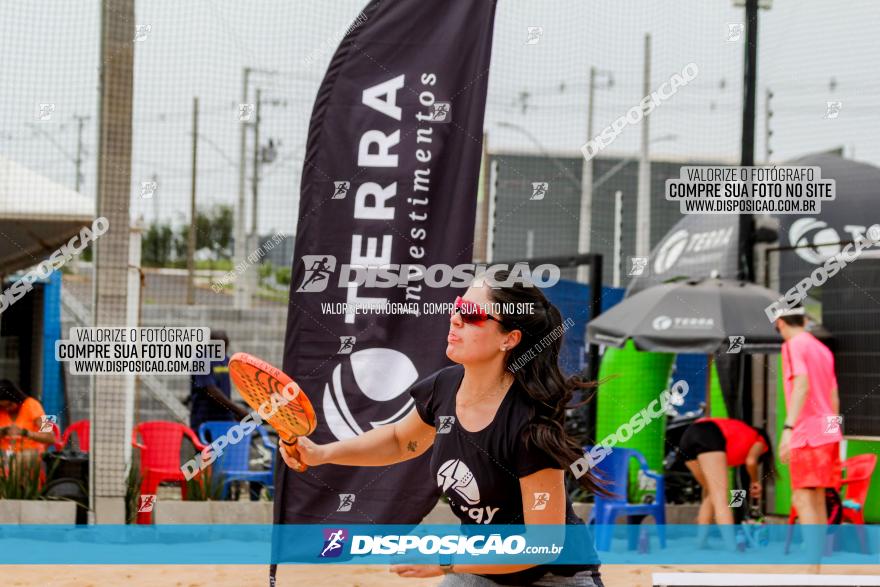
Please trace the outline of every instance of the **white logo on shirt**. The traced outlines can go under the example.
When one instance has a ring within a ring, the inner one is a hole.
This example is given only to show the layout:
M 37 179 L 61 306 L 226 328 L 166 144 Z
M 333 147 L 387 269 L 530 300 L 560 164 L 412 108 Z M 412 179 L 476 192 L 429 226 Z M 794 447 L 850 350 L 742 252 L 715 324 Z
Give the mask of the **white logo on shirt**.
M 480 502 L 479 488 L 470 469 L 462 462 L 459 459 L 447 460 L 438 470 L 437 477 L 437 483 L 445 493 L 451 488 L 455 493 L 469 504 L 474 505 Z
M 475 505 L 480 502 L 479 488 L 473 474 L 467 466 L 460 459 L 452 459 L 443 463 L 437 471 L 437 483 L 444 492 L 450 489 L 468 504 Z M 468 507 L 464 505 L 459 505 L 460 510 L 477 523 L 489 524 L 500 508 L 488 506 L 482 507 Z M 454 508 L 454 500 L 450 499 Z

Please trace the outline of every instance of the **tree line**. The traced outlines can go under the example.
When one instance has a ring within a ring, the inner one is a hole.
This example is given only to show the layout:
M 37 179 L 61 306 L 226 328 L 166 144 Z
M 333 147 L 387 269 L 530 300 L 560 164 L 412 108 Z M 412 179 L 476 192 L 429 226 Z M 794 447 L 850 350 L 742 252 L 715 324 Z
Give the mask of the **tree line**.
M 186 224 L 176 229 L 169 223 L 153 222 L 144 233 L 142 239 L 142 265 L 149 267 L 186 267 L 186 262 L 190 225 Z M 196 211 L 196 251 L 209 250 L 211 261 L 230 261 L 233 253 L 233 215 L 231 206 L 222 205 L 215 207 L 208 211 Z

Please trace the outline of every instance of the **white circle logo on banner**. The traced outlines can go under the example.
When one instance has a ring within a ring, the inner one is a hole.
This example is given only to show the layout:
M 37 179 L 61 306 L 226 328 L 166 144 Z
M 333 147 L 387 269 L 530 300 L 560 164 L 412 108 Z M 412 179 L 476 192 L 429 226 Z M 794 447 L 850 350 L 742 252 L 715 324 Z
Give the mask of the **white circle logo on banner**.
M 661 274 L 667 271 L 676 264 L 684 251 L 688 241 L 689 233 L 686 229 L 682 229 L 669 236 L 657 252 L 654 265 L 655 274 Z
M 669 329 L 672 325 L 672 320 L 669 316 L 662 315 L 655 318 L 652 322 L 652 328 L 655 330 L 665 330 Z
M 378 403 L 392 402 L 407 391 L 412 384 L 418 380 L 418 373 L 412 361 L 403 352 L 386 348 L 370 348 L 352 353 L 349 357 L 350 367 L 355 382 L 356 392 L 362 394 L 368 399 Z M 325 384 L 322 406 L 325 420 L 332 434 L 339 440 L 355 437 L 365 432 L 352 413 L 347 402 L 342 383 L 343 364 L 339 363 L 334 369 L 331 376 L 332 382 Z M 394 411 L 388 410 L 388 416 L 368 422 L 373 428 L 400 420 L 414 408 L 413 398 L 408 398 L 399 409 Z

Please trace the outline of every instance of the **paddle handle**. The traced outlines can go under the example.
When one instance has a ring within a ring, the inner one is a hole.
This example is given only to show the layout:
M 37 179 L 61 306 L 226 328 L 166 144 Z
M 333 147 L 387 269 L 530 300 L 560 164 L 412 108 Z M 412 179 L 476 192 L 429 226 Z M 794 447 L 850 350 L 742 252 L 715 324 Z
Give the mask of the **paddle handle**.
M 282 444 L 291 448 L 289 449 L 282 448 L 282 450 L 287 450 L 288 454 L 294 453 L 291 455 L 295 457 L 300 463 L 300 467 L 291 467 L 296 471 L 301 473 L 306 471 L 308 468 L 308 466 L 301 462 L 299 454 L 295 447 L 297 443 L 297 437 L 293 437 L 290 441 L 285 440 L 281 440 Z

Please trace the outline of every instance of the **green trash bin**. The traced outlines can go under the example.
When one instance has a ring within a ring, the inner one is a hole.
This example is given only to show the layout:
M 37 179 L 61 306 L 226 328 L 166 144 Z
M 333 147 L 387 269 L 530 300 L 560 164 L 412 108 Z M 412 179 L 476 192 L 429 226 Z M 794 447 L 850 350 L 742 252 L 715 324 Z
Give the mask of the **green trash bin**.
M 621 430 L 626 438 L 629 420 L 657 399 L 668 386 L 675 355 L 668 353 L 639 352 L 630 340 L 623 349 L 607 348 L 602 359 L 599 376 L 600 381 L 609 377 L 616 376 L 600 386 L 597 396 L 596 442 L 601 444 L 605 438 Z M 619 442 L 619 446 L 637 450 L 644 455 L 650 468 L 659 473 L 663 473 L 663 465 L 666 419 L 665 415 L 649 422 L 642 430 Z M 638 489 L 637 464 L 631 461 L 630 499 L 639 503 L 646 492 Z

